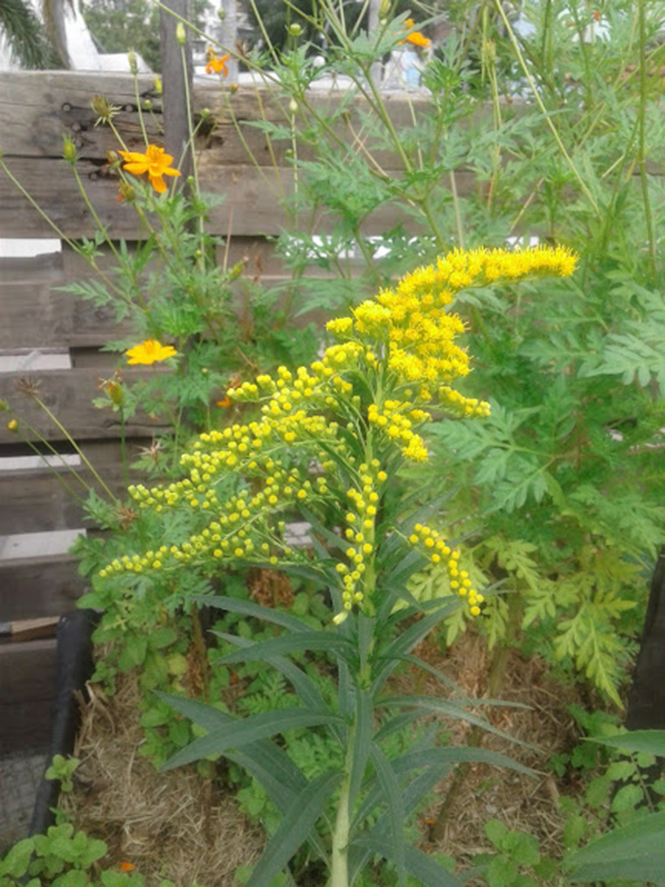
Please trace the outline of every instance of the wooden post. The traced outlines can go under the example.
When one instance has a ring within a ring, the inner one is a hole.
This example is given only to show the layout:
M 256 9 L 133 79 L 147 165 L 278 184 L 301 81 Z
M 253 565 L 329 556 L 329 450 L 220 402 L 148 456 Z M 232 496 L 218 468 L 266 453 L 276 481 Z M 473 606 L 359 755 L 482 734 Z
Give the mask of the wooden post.
M 368 14 L 368 34 L 370 41 L 376 38 L 379 28 L 379 9 L 381 4 L 381 0 L 370 0 Z M 383 64 L 380 62 L 375 62 L 371 67 L 371 78 L 379 87 L 383 78 Z
M 237 5 L 236 0 L 222 0 L 221 9 L 222 15 L 221 19 L 220 38 L 220 42 L 225 51 L 230 53 L 230 57 L 227 63 L 228 73 L 227 82 L 232 83 L 238 83 L 238 61 L 235 55 L 236 51 L 237 29 Z
M 176 32 L 181 19 L 188 21 L 189 5 L 188 0 L 163 0 L 163 4 L 175 14 L 170 14 L 165 8 L 160 11 L 160 32 L 162 67 L 164 140 L 166 151 L 174 156 L 175 164 L 185 178 L 189 175 L 191 168 L 190 152 L 187 148 L 189 137 L 189 128 L 187 108 L 187 89 L 192 95 L 193 72 L 190 41 L 187 39 L 184 47 L 178 42 Z

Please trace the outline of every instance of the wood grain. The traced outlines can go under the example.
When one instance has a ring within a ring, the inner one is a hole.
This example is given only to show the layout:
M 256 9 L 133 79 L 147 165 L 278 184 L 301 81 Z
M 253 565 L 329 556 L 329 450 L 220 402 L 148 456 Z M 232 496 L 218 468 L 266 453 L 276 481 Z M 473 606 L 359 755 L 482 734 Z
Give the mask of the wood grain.
M 18 372 L 0 374 L 0 399 L 8 402 L 19 416 L 21 437 L 34 440 L 39 436 L 48 441 L 60 441 L 64 439 L 63 432 L 30 396 L 20 393 L 20 388 L 27 383 L 38 383 L 38 397 L 57 418 L 59 422 L 75 440 L 118 438 L 120 434 L 120 415 L 106 409 L 95 409 L 92 405 L 93 398 L 99 397 L 100 369 L 86 368 L 61 370 L 47 370 L 28 375 Z M 147 437 L 166 429 L 166 425 L 145 415 L 135 415 L 126 421 L 126 435 L 133 437 Z M 18 434 L 9 430 L 5 423 L 0 423 L 0 444 L 14 442 Z M 146 377 L 144 373 L 127 370 L 123 372 L 124 381 L 130 383 Z
M 3 621 L 10 621 L 60 615 L 74 608 L 78 597 L 83 593 L 87 586 L 87 580 L 77 574 L 78 560 L 69 554 L 63 554 L 44 557 L 19 558 L 8 560 L 0 560 L 0 613 Z

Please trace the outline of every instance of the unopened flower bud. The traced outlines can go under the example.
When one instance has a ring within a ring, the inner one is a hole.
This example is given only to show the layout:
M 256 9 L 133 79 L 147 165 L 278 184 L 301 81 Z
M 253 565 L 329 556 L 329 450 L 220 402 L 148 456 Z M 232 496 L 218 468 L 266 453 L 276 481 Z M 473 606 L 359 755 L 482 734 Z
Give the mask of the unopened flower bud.
M 223 8 L 219 8 L 217 12 L 217 15 L 220 21 L 224 21 L 226 17 L 226 13 L 224 9 Z
M 297 101 L 293 98 L 292 97 L 289 103 L 289 110 L 292 115 L 296 114 L 298 110 L 298 105 Z
M 297 38 L 301 36 L 303 31 L 302 27 L 297 23 L 292 23 L 289 27 L 289 34 L 292 36 Z
M 134 51 L 130 50 L 128 53 L 128 61 L 130 73 L 134 75 L 138 73 L 138 66 L 136 54 Z
M 242 261 L 237 263 L 231 268 L 230 273 L 230 279 L 235 280 L 239 278 L 242 274 L 244 269 L 244 264 Z
M 144 109 L 148 111 L 152 110 L 152 102 L 150 99 L 146 99 L 143 104 Z
M 239 84 L 237 83 L 231 83 L 229 87 L 231 93 L 233 93 L 237 92 L 239 88 Z
M 63 157 L 65 161 L 71 164 L 74 164 L 76 160 L 76 147 L 72 139 L 66 134 L 63 139 Z
M 118 164 L 120 162 L 120 158 L 117 152 L 113 150 L 109 150 L 106 154 L 106 162 L 111 166 Z
M 201 110 L 200 115 L 201 120 L 205 120 L 209 118 L 210 117 L 212 113 L 210 109 L 209 108 L 205 108 Z
M 7 422 L 7 429 L 12 432 L 17 432 L 18 430 L 18 422 L 16 419 L 12 419 Z
M 157 76 L 154 79 L 154 88 L 157 95 L 161 95 L 163 90 L 163 86 L 161 77 Z
M 186 33 L 185 28 L 182 22 L 178 22 L 176 29 L 176 40 L 179 45 L 185 45 L 186 41 Z
M 107 394 L 114 405 L 121 406 L 124 399 L 124 392 L 122 387 L 117 381 L 110 381 L 106 387 Z
M 391 11 L 392 4 L 392 0 L 381 0 L 379 5 L 378 16 L 381 19 L 386 19 L 389 15 Z
M 0 412 L 4 412 L 8 410 L 9 406 L 7 402 L 3 400 L 0 400 Z

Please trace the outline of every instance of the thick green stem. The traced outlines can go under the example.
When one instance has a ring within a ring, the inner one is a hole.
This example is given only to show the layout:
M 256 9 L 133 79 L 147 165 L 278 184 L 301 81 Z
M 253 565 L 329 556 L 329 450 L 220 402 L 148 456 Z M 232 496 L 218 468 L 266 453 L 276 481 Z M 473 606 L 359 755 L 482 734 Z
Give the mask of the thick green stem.
M 350 788 L 353 751 L 355 732 L 355 722 L 349 726 L 345 767 L 345 775 L 341 787 L 334 829 L 332 836 L 331 865 L 331 875 L 329 887 L 348 887 L 349 883 L 348 874 L 348 849 L 350 833 Z

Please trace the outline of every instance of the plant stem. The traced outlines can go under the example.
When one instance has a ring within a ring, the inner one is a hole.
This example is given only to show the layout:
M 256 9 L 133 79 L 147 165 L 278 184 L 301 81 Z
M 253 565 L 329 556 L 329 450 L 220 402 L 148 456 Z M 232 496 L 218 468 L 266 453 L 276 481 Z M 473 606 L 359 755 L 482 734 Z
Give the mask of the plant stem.
M 556 142 L 558 147 L 585 196 L 599 219 L 602 215 L 600 208 L 573 161 L 566 148 L 557 129 L 554 125 L 541 97 L 535 82 L 527 65 L 514 32 L 504 10 L 499 2 L 495 0 L 497 9 L 509 36 L 519 63 L 530 86 L 537 104 Z
M 355 723 L 351 723 L 348 731 L 347 748 L 345 763 L 345 775 L 341 787 L 334 829 L 332 835 L 331 866 L 331 878 L 328 887 L 348 887 L 348 850 L 350 831 L 350 784 L 355 731 Z
M 652 279 L 656 279 L 656 246 L 653 223 L 653 218 L 649 193 L 649 185 L 646 167 L 646 116 L 647 94 L 646 45 L 646 29 L 645 6 L 646 0 L 640 0 L 639 7 L 640 80 L 639 115 L 639 140 L 638 163 L 642 191 L 648 243 L 650 264 Z

